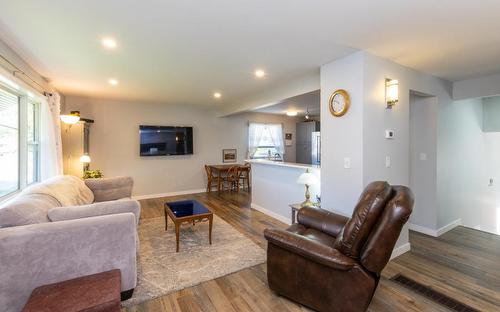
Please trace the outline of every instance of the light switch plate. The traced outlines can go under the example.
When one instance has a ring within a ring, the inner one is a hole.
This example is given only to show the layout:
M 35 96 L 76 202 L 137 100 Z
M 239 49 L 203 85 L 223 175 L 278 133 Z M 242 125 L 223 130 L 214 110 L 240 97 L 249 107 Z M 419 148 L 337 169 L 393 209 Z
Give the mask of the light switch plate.
M 423 161 L 427 160 L 427 154 L 425 153 L 421 153 L 419 154 L 419 158 L 422 162 Z
M 395 133 L 395 131 L 391 129 L 387 129 L 386 131 L 385 129 L 385 138 L 388 139 L 394 139 Z
M 351 159 L 348 157 L 344 157 L 344 168 L 346 169 L 350 169 L 351 167 Z
M 391 158 L 390 156 L 386 156 L 385 161 L 386 168 L 390 168 L 391 166 Z

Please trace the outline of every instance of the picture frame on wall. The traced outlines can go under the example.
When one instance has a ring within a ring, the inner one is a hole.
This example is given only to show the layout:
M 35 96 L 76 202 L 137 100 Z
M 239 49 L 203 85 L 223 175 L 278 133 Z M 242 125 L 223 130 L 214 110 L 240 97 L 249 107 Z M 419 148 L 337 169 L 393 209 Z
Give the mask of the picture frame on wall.
M 223 149 L 222 153 L 223 163 L 233 163 L 237 162 L 237 150 L 235 149 Z

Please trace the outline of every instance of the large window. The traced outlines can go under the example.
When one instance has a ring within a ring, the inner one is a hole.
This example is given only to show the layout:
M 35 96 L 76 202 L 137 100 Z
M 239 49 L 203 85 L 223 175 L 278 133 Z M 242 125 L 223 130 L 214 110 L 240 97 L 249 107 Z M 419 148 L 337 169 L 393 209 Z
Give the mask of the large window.
M 249 157 L 253 159 L 266 158 L 283 160 L 284 152 L 284 145 L 282 125 L 277 124 L 249 123 Z
M 0 88 L 0 197 L 19 189 L 19 119 L 19 97 Z
M 39 103 L 22 94 L 18 93 L 14 90 L 7 89 L 0 85 L 0 197 L 16 191 L 32 183 L 39 181 L 39 120 Z

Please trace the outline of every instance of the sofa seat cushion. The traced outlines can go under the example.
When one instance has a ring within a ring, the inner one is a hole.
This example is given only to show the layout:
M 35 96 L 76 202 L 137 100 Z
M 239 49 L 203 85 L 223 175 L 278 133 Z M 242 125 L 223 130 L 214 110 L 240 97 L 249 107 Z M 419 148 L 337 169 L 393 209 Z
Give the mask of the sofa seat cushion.
M 5 203 L 0 208 L 0 227 L 5 227 L 16 226 L 48 222 L 50 221 L 48 217 L 48 211 L 53 208 L 62 206 L 57 200 L 51 196 L 42 194 L 27 194 L 23 195 L 20 195 Z
M 331 247 L 333 248 L 333 246 L 335 242 L 335 237 L 329 235 L 317 230 L 312 228 L 308 228 L 302 225 L 298 224 L 294 224 L 288 228 L 287 231 L 296 234 L 300 235 L 312 240 Z
M 23 191 L 20 196 L 28 194 L 43 194 L 51 196 L 57 200 L 60 204 L 60 206 L 70 206 L 85 205 L 93 203 L 94 199 L 94 196 L 91 190 L 86 186 L 84 181 L 77 177 L 69 175 L 65 175 L 63 176 L 57 176 L 46 180 L 40 183 L 30 186 Z

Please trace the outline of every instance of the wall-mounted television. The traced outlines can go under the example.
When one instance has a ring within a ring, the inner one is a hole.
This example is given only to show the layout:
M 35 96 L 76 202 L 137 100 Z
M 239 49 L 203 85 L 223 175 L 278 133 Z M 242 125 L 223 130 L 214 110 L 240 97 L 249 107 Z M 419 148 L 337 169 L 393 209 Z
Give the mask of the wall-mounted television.
M 193 127 L 161 126 L 152 126 L 140 125 L 140 156 L 157 156 L 180 155 L 186 155 L 193 154 Z

